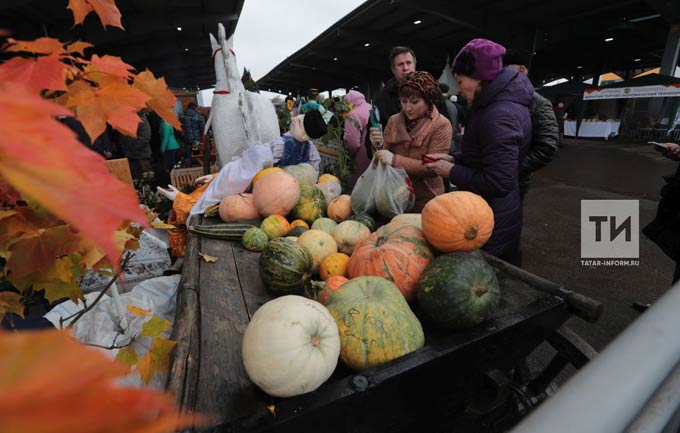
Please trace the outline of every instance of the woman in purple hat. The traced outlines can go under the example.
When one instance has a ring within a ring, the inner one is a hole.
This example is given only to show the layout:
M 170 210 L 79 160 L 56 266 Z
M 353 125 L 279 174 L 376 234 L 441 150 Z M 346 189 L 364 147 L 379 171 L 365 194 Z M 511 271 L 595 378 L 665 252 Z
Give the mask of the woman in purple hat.
M 519 176 L 521 165 L 531 138 L 531 125 L 529 109 L 534 88 L 527 77 L 512 68 L 503 68 L 502 59 L 506 51 L 503 46 L 486 39 L 473 39 L 461 50 L 454 60 L 452 68 L 458 87 L 458 93 L 463 96 L 471 107 L 471 115 L 464 134 L 461 151 L 452 156 L 445 154 L 433 154 L 428 156 L 439 161 L 427 165 L 430 170 L 448 179 L 461 190 L 471 191 L 482 196 L 493 209 L 495 224 L 492 236 L 482 249 L 513 264 L 521 265 L 520 242 L 522 219 L 519 186 Z

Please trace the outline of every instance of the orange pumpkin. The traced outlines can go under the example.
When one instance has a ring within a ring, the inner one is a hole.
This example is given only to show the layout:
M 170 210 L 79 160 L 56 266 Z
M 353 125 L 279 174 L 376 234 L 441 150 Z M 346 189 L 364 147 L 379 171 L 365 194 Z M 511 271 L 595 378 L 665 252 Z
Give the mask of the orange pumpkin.
M 356 221 L 348 220 L 340 223 L 335 229 L 332 234 L 338 246 L 338 251 L 351 256 L 355 246 L 370 236 L 371 232 L 365 225 Z
M 320 176 L 317 182 L 318 185 L 325 183 L 329 181 L 333 181 L 338 183 L 339 185 L 340 181 L 339 178 L 331 174 L 326 173 Z
M 351 195 L 341 195 L 335 198 L 328 204 L 327 211 L 328 217 L 332 219 L 337 222 L 341 222 L 347 220 L 352 214 L 351 199 Z
M 290 225 L 291 230 L 292 229 L 296 227 L 303 227 L 307 229 L 309 229 L 309 225 L 303 220 L 299 219 L 295 219 L 297 220 L 292 221 Z
M 263 177 L 268 174 L 275 172 L 281 172 L 285 171 L 282 168 L 278 167 L 269 167 L 258 172 L 254 177 L 252 181 L 253 186 Z
M 317 297 L 319 302 L 325 305 L 327 300 L 333 292 L 337 291 L 337 289 L 345 283 L 349 281 L 346 277 L 342 276 L 333 276 L 325 281 L 325 288 L 319 292 Z
M 219 207 L 219 213 L 220 217 L 223 221 L 228 223 L 244 219 L 255 219 L 259 217 L 259 214 L 254 204 L 252 194 L 244 193 L 226 196 L 222 200 Z
M 260 215 L 267 217 L 275 214 L 282 215 L 286 215 L 294 208 L 298 201 L 300 192 L 300 187 L 298 181 L 292 176 L 282 171 L 280 172 L 272 172 L 267 175 L 262 177 L 255 185 L 253 189 L 253 198 L 255 206 Z
M 349 263 L 348 275 L 352 278 L 363 276 L 376 276 L 385 278 L 393 282 L 408 301 L 414 300 L 415 291 L 422 273 L 434 257 L 434 253 L 430 247 L 422 231 L 413 225 L 389 225 L 380 228 L 367 239 L 356 246 Z
M 426 238 L 436 249 L 443 252 L 470 251 L 482 247 L 491 236 L 494 226 L 494 217 L 492 209 L 482 197 L 473 193 L 464 191 L 455 191 L 435 197 L 427 203 L 422 211 L 422 228 Z
M 332 253 L 325 257 L 321 262 L 319 269 L 320 278 L 325 281 L 334 276 L 347 276 L 349 261 L 350 263 L 350 257 L 343 253 Z
M 286 218 L 280 215 L 271 215 L 263 220 L 260 227 L 267 235 L 270 240 L 281 237 L 285 236 L 290 230 L 290 225 Z

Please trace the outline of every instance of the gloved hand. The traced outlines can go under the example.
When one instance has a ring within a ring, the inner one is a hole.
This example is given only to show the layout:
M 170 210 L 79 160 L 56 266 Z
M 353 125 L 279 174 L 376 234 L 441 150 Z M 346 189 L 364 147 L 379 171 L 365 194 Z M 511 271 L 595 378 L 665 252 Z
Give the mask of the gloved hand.
M 197 185 L 209 182 L 213 179 L 214 176 L 212 174 L 208 174 L 200 177 L 195 180 L 195 182 Z
M 394 158 L 394 154 L 391 152 L 385 149 L 380 149 L 382 150 L 378 150 L 375 154 L 376 159 L 377 159 L 382 163 L 386 165 L 392 165 Z
M 164 189 L 159 186 L 157 188 L 157 193 L 167 198 L 172 201 L 174 201 L 178 193 L 182 192 L 172 185 L 168 185 L 168 189 Z

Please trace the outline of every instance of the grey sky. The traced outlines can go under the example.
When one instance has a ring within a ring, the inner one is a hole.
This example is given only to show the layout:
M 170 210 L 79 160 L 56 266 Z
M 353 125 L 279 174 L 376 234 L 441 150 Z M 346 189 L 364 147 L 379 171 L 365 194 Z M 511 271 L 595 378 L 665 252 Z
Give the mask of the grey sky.
M 245 67 L 250 70 L 255 80 L 260 79 L 287 57 L 297 51 L 355 8 L 364 2 L 364 0 L 297 0 L 293 1 L 271 0 L 246 0 L 234 35 L 234 50 L 237 55 L 237 61 L 241 71 Z

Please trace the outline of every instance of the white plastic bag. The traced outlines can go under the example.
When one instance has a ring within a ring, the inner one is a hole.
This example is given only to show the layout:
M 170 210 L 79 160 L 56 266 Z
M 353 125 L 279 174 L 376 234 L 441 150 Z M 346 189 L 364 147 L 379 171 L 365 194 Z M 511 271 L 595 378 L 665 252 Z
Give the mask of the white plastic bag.
M 240 157 L 234 157 L 232 161 L 226 164 L 219 172 L 191 210 L 189 220 L 194 215 L 203 213 L 210 206 L 220 202 L 223 197 L 244 192 L 250 184 L 254 176 L 261 170 L 272 165 L 273 159 L 271 148 L 268 144 L 257 143 L 246 149 Z
M 352 208 L 355 213 L 363 212 L 372 213 L 376 212 L 388 218 L 407 212 L 413 208 L 415 201 L 415 194 L 411 181 L 404 169 L 378 163 L 374 160 L 360 177 L 357 182 L 351 196 L 351 202 Z

